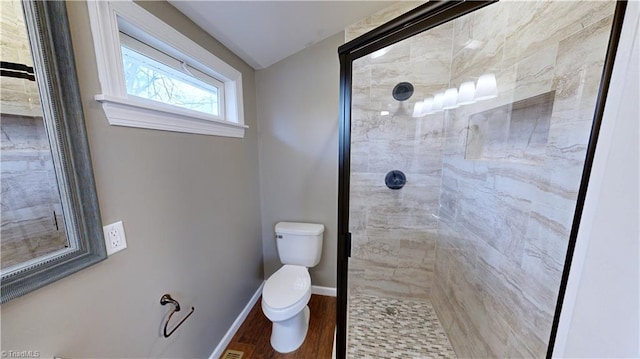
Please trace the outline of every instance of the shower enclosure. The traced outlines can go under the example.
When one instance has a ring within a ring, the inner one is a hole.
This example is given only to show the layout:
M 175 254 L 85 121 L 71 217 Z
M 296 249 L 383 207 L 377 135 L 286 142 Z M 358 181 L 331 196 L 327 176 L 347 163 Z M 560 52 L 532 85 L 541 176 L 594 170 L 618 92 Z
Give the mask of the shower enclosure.
M 342 357 L 542 357 L 551 353 L 567 271 L 575 239 L 624 7 L 624 2 L 455 2 L 427 3 L 340 47 L 342 124 L 340 138 L 338 303 L 337 356 Z

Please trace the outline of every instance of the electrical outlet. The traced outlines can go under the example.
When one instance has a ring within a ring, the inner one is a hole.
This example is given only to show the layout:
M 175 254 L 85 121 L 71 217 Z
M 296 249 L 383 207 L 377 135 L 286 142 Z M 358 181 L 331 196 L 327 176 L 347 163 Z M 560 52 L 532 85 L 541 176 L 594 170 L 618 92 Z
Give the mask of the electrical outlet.
M 120 221 L 115 223 L 104 226 L 103 229 L 107 252 L 108 255 L 111 255 L 126 248 L 127 247 L 125 234 L 123 225 L 122 221 Z

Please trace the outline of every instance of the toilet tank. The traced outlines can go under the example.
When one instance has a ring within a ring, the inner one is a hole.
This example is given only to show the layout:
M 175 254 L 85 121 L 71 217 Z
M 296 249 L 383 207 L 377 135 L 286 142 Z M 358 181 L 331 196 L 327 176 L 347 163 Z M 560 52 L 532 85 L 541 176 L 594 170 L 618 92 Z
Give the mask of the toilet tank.
M 286 264 L 298 265 L 308 267 L 314 267 L 319 263 L 321 256 L 323 240 L 324 225 L 320 224 L 289 222 L 280 222 L 276 224 L 275 229 L 277 244 L 277 249 L 281 263 Z

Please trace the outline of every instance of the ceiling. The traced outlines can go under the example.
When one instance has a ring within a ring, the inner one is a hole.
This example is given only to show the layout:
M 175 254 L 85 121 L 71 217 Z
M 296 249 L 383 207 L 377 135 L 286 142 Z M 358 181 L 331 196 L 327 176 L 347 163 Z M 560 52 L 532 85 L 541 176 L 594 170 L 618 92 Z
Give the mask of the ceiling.
M 234 1 L 168 0 L 171 4 L 232 51 L 255 69 L 263 69 L 301 50 L 340 32 L 346 27 L 394 3 L 394 1 Z

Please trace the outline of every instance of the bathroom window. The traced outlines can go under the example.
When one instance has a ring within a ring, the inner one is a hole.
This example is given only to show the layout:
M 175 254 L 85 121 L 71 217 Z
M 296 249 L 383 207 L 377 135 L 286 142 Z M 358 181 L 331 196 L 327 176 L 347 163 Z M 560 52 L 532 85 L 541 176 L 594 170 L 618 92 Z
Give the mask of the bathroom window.
M 223 83 L 189 65 L 184 61 L 175 58 L 153 48 L 131 37 L 120 31 L 120 38 L 124 77 L 127 95 L 145 99 L 204 113 L 221 120 L 224 112 L 224 92 Z
M 101 103 L 111 125 L 232 137 L 243 137 L 245 128 L 243 117 L 242 80 L 241 73 L 214 55 L 131 1 L 117 1 L 111 2 L 95 1 L 88 4 L 102 93 L 94 97 Z

